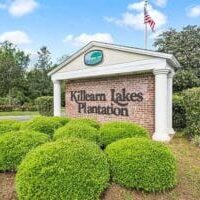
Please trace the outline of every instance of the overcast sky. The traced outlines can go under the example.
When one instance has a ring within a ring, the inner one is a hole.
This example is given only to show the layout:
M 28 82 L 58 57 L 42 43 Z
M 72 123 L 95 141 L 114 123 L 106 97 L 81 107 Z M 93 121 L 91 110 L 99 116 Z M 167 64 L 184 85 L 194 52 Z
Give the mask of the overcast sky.
M 14 43 L 27 52 L 32 53 L 34 58 L 36 52 L 41 46 L 46 45 L 52 53 L 54 62 L 60 57 L 67 54 L 69 55 L 90 41 L 95 40 L 143 48 L 144 46 L 144 35 L 143 10 L 144 2 L 140 0 L 0 0 L 0 41 L 9 40 Z M 157 34 L 171 27 L 179 29 L 187 25 L 200 25 L 200 0 L 149 0 L 148 12 L 156 22 L 156 33 L 149 32 L 149 41 L 148 46 L 152 50 L 152 43 Z

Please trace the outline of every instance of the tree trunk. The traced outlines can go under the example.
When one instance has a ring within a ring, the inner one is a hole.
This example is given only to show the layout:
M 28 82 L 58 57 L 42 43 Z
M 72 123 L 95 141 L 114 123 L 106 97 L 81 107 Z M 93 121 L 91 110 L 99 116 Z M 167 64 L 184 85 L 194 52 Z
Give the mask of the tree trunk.
M 9 100 L 9 104 L 11 107 L 12 103 L 11 90 L 10 88 L 9 88 L 8 98 Z

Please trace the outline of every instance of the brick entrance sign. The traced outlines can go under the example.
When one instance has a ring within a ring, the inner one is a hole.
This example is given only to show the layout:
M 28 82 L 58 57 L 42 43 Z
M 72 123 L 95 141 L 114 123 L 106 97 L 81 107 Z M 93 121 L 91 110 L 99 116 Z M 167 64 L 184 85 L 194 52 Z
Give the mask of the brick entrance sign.
M 103 122 L 108 121 L 130 121 L 135 122 L 143 126 L 153 133 L 154 131 L 154 104 L 155 104 L 154 100 L 155 92 L 154 75 L 149 73 L 145 74 L 137 75 L 122 76 L 109 78 L 92 79 L 69 81 L 66 84 L 66 112 L 69 117 L 87 117 L 94 118 L 99 121 Z
M 159 141 L 169 141 L 171 137 L 175 133 L 172 126 L 172 92 L 174 69 L 181 66 L 173 55 L 123 46 L 96 42 L 92 42 L 74 54 L 59 66 L 49 73 L 54 84 L 54 116 L 61 116 L 61 81 L 64 81 L 66 86 L 65 92 L 66 106 L 66 115 L 73 118 L 82 117 L 93 118 L 101 122 L 114 121 L 129 121 L 137 123 L 148 129 L 152 134 L 153 139 Z

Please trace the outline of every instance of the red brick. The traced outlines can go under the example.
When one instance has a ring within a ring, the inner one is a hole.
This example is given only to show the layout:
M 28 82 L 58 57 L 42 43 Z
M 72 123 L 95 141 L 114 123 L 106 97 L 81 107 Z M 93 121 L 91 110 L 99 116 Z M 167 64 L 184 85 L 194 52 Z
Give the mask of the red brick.
M 131 75 L 121 76 L 109 78 L 101 78 L 80 80 L 68 81 L 66 84 L 66 112 L 69 117 L 84 117 L 93 118 L 101 122 L 112 121 L 129 121 L 137 123 L 148 129 L 153 134 L 155 127 L 154 117 L 155 103 L 155 80 L 154 75 L 150 73 L 145 74 Z M 94 114 L 84 114 L 78 113 L 78 106 L 75 101 L 71 101 L 70 96 L 70 91 L 75 91 L 84 90 L 89 93 L 105 93 L 107 98 L 107 102 L 87 102 L 88 105 L 93 106 L 99 105 L 104 106 L 110 105 L 110 89 L 116 89 L 117 92 L 122 92 L 120 91 L 125 87 L 127 92 L 142 92 L 144 98 L 142 102 L 129 102 L 129 105 L 127 107 L 129 111 L 129 116 L 102 115 Z

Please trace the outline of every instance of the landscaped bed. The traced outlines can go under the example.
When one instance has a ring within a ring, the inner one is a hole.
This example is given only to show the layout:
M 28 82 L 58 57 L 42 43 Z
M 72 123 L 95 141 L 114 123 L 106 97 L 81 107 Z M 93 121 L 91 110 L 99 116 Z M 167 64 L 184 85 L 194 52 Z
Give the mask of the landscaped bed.
M 143 192 L 138 192 L 134 190 L 128 190 L 119 186 L 119 185 L 113 183 L 103 194 L 102 200 L 196 200 L 200 199 L 200 150 L 199 148 L 193 145 L 185 139 L 177 136 L 178 137 L 174 138 L 168 146 L 172 151 L 177 159 L 178 163 L 178 181 L 177 186 L 173 189 L 169 191 L 163 193 L 155 194 L 147 194 Z M 15 187 L 14 181 L 15 177 L 15 173 L 0 173 L 0 200 L 16 200 Z

